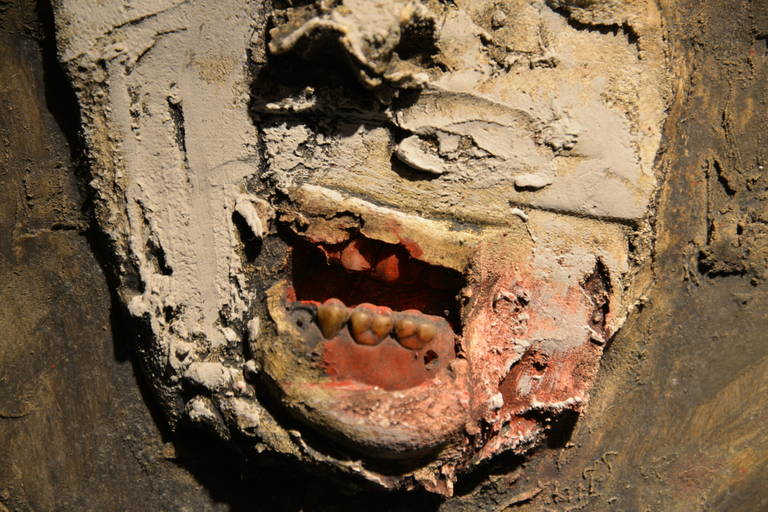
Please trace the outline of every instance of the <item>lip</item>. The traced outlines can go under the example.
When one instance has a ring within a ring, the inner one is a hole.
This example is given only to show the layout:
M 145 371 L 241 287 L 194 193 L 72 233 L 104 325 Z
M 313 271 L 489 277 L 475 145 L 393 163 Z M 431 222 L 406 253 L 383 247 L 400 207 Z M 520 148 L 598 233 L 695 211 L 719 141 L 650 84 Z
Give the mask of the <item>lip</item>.
M 454 357 L 452 331 L 443 318 L 423 315 L 430 321 L 443 324 L 433 342 L 419 350 L 412 350 L 397 343 L 392 336 L 387 336 L 374 347 L 353 342 L 347 325 L 331 338 L 319 340 L 313 345 L 304 328 L 299 327 L 292 314 L 298 309 L 316 312 L 316 303 L 291 301 L 292 288 L 286 279 L 273 286 L 268 293 L 268 309 L 277 329 L 273 350 L 264 368 L 281 392 L 282 403 L 296 418 L 351 449 L 385 459 L 405 459 L 423 456 L 436 450 L 462 428 L 467 418 L 469 402 L 468 385 L 468 369 L 466 361 Z M 408 361 L 424 368 L 434 363 L 423 358 L 430 351 L 435 353 L 439 362 L 409 387 L 401 385 L 384 372 L 384 379 L 377 382 L 376 368 L 389 367 L 391 371 L 403 371 L 404 375 L 413 374 L 407 367 Z M 371 371 L 372 375 L 365 376 L 366 369 Z M 363 362 L 356 367 L 356 358 Z
M 512 410 L 499 401 L 499 384 L 530 344 L 529 338 L 547 339 L 554 324 L 545 318 L 537 319 L 537 309 L 555 312 L 540 301 L 553 299 L 552 293 L 536 290 L 552 285 L 535 280 L 529 267 L 531 246 L 522 226 L 479 226 L 474 229 L 458 229 L 446 222 L 414 217 L 327 189 L 304 186 L 291 195 L 293 203 L 280 209 L 280 220 L 290 234 L 283 233 L 291 248 L 291 273 L 267 290 L 267 309 L 276 329 L 260 337 L 256 351 L 261 354 L 263 373 L 284 409 L 304 425 L 352 452 L 379 459 L 410 461 L 462 449 L 461 437 L 484 444 L 484 425 L 506 426 Z M 422 346 L 408 342 L 393 326 L 400 317 L 436 326 L 434 340 Z M 374 337 L 367 331 L 362 336 L 350 330 L 350 319 L 354 311 L 391 318 L 392 325 Z M 319 310 L 332 304 L 342 309 L 333 328 L 322 328 Z M 508 446 L 516 445 L 521 437 L 509 430 Z M 379 265 L 394 258 L 398 265 Z
M 492 395 L 505 371 L 521 354 L 513 333 L 505 340 L 505 329 L 482 328 L 517 321 L 516 316 L 489 310 L 495 290 L 502 284 L 512 286 L 518 269 L 531 253 L 523 235 L 510 226 L 484 225 L 458 229 L 452 222 L 410 215 L 323 187 L 304 185 L 291 192 L 291 203 L 280 208 L 279 219 L 288 228 L 291 251 L 291 277 L 278 282 L 268 292 L 267 308 L 275 326 L 275 337 L 260 340 L 264 371 L 284 408 L 302 423 L 352 451 L 373 458 L 407 460 L 436 454 L 466 433 L 478 435 L 477 424 L 488 416 Z M 417 323 L 431 323 L 438 327 L 434 344 L 421 347 L 407 346 L 393 329 L 375 343 L 354 339 L 347 324 L 324 336 L 318 322 L 318 308 L 340 299 L 349 314 L 361 308 L 371 314 L 412 317 Z
M 469 365 L 461 353 L 461 307 L 457 299 L 464 287 L 463 273 L 468 263 L 473 237 L 444 223 L 405 215 L 318 187 L 305 186 L 291 196 L 297 204 L 295 213 L 288 208 L 280 209 L 284 226 L 299 217 L 302 223 L 291 228 L 291 276 L 275 284 L 268 292 L 267 309 L 277 331 L 271 340 L 262 340 L 264 370 L 285 409 L 303 423 L 349 449 L 376 458 L 406 460 L 435 453 L 463 429 L 470 416 Z M 354 316 L 379 319 L 384 326 L 374 337 L 372 328 L 355 333 Z M 332 306 L 338 309 L 332 328 L 322 326 L 318 311 Z M 351 228 L 347 221 L 334 225 L 340 210 L 363 221 Z M 418 338 L 419 328 L 430 332 L 427 340 Z M 412 327 L 411 332 L 399 328 L 403 325 Z
M 536 443 L 553 419 L 566 409 L 577 412 L 582 409 L 602 349 L 590 340 L 603 331 L 610 293 L 610 279 L 599 258 L 593 271 L 585 264 L 579 275 L 552 274 L 560 260 L 535 258 L 534 244 L 522 220 L 505 225 L 455 226 L 446 221 L 416 217 L 320 187 L 304 185 L 291 193 L 291 202 L 281 206 L 278 214 L 291 255 L 291 277 L 286 276 L 267 291 L 267 308 L 275 329 L 259 338 L 254 352 L 260 354 L 263 373 L 284 409 L 301 423 L 354 456 L 410 464 L 430 459 L 430 464 L 450 464 L 449 472 L 511 449 L 520 454 Z M 434 325 L 436 331 L 430 344 L 413 344 L 394 328 L 399 317 Z M 354 311 L 390 318 L 374 338 L 374 329 L 351 331 L 350 320 Z M 308 251 L 323 264 L 353 276 L 353 282 L 320 272 L 303 251 Z M 321 325 L 320 309 L 331 306 L 340 308 L 331 327 Z M 383 266 L 378 265 L 394 255 L 415 265 Z M 445 276 L 460 276 L 451 286 L 431 286 L 445 280 Z M 412 279 L 413 267 L 421 277 L 432 272 L 442 279 Z M 412 290 L 429 286 L 434 292 L 421 297 Z M 390 290 L 370 292 L 371 285 Z M 317 285 L 317 281 L 335 284 L 329 287 Z

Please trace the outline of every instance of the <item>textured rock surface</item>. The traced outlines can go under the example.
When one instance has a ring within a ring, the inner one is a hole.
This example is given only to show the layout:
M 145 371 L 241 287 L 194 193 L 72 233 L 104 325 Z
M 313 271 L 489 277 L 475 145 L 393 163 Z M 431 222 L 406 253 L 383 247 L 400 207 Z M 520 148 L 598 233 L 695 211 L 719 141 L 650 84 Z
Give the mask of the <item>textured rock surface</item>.
M 445 503 L 446 509 L 493 510 L 516 504 L 529 509 L 564 509 L 580 506 L 604 510 L 650 507 L 689 511 L 692 502 L 716 509 L 762 508 L 765 497 L 760 477 L 765 472 L 762 389 L 765 384 L 763 330 L 765 302 L 762 278 L 765 250 L 760 234 L 760 211 L 764 210 L 761 130 L 765 109 L 755 91 L 765 89 L 765 7 L 745 5 L 680 7 L 678 20 L 667 10 L 668 22 L 698 44 L 680 38 L 680 70 L 694 69 L 672 114 L 678 122 L 668 130 L 669 148 L 664 159 L 670 185 L 661 200 L 658 255 L 646 304 L 610 347 L 597 396 L 566 449 L 553 451 L 550 467 L 545 446 L 539 460 L 515 471 L 514 460 L 504 459 L 490 468 L 490 479 L 465 481 L 456 498 Z M 99 331 L 106 318 L 107 288 L 89 288 L 100 279 L 79 233 L 61 226 L 82 226 L 76 196 L 63 194 L 68 156 L 62 139 L 51 138 L 45 154 L 26 141 L 31 129 L 56 138 L 57 128 L 47 116 L 41 86 L 17 79 L 7 81 L 12 114 L 4 119 L 4 181 L 9 198 L 3 202 L 4 233 L 16 233 L 5 240 L 3 276 L 20 276 L 6 281 L 4 303 L 19 306 L 3 320 L 3 437 L 3 449 L 0 501 L 9 509 L 103 509 L 117 498 L 126 509 L 146 509 L 149 502 L 168 509 L 215 509 L 221 499 L 243 509 L 258 500 L 271 499 L 275 509 L 319 508 L 345 502 L 352 508 L 367 497 L 340 499 L 327 490 L 285 478 L 291 497 L 265 493 L 249 496 L 236 473 L 221 473 L 233 478 L 211 479 L 211 470 L 180 457 L 215 493 L 213 501 L 176 466 L 167 462 L 174 452 L 164 449 L 139 397 L 129 371 L 113 358 L 106 331 Z M 3 51 L 16 56 L 21 68 L 39 78 L 40 69 L 30 65 L 38 56 L 32 15 L 21 3 L 6 10 Z M 38 353 L 70 363 L 65 377 L 36 358 Z M 240 408 L 236 418 L 259 418 L 234 396 L 221 412 Z M 407 508 L 399 495 L 375 499 L 384 507 Z M 47 312 L 48 324 L 31 316 L 31 311 Z M 62 343 L 52 344 L 51 321 Z M 414 506 L 421 510 L 435 506 L 435 501 Z M 78 432 L 94 432 L 93 439 L 79 437 Z M 30 446 L 41 451 L 39 457 L 30 457 Z M 60 301 L 62 294 L 82 298 Z M 64 104 L 59 94 L 51 105 Z M 45 255 L 37 264 L 32 254 Z M 28 410 L 16 405 L 37 404 Z M 79 385 L 76 376 L 88 379 Z

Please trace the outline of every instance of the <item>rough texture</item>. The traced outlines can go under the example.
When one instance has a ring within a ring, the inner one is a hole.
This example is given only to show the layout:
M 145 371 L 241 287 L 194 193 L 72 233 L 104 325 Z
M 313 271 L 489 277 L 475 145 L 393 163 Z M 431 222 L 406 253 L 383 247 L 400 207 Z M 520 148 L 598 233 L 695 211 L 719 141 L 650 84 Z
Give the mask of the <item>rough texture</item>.
M 664 10 L 676 41 L 677 68 L 684 71 L 667 143 L 664 162 L 669 186 L 661 199 L 657 264 L 646 278 L 653 283 L 643 307 L 612 344 L 602 369 L 601 385 L 587 415 L 580 420 L 570 446 L 550 453 L 544 448 L 539 461 L 514 470 L 515 460 L 504 459 L 487 468 L 491 478 L 465 480 L 458 490 L 460 496 L 446 502 L 446 509 L 495 510 L 515 506 L 532 510 L 586 508 L 600 510 L 658 508 L 674 510 L 707 509 L 760 509 L 764 507 L 765 437 L 759 427 L 765 423 L 761 389 L 765 384 L 763 333 L 765 298 L 762 281 L 765 253 L 759 233 L 764 202 L 762 138 L 765 110 L 759 91 L 765 90 L 765 21 L 759 16 L 767 11 L 764 5 L 711 3 L 706 6 L 680 5 Z M 17 346 L 46 346 L 40 353 L 67 356 L 76 374 L 104 373 L 104 386 L 82 387 L 71 379 L 52 381 L 50 388 L 38 389 L 39 395 L 82 406 L 84 393 L 102 405 L 75 418 L 44 406 L 19 419 L 2 419 L 3 432 L 25 432 L 17 444 L 1 446 L 15 469 L 2 470 L 0 500 L 11 510 L 58 508 L 64 510 L 101 509 L 124 497 L 124 508 L 146 509 L 150 502 L 169 508 L 212 509 L 216 506 L 172 465 L 141 450 L 159 440 L 136 393 L 125 393 L 134 386 L 108 350 L 92 361 L 99 334 L 88 335 L 88 316 L 69 302 L 52 304 L 40 296 L 19 309 L 20 313 L 2 321 L 12 348 L 3 352 L 4 382 L 26 382 L 38 375 L 32 353 L 19 353 Z M 33 196 L 65 182 L 41 154 L 24 157 L 23 145 L 8 138 L 3 153 L 17 163 L 29 158 L 48 173 L 24 189 L 22 166 L 4 166 L 4 189 L 16 197 L 3 202 L 3 215 L 22 230 L 81 222 L 72 208 L 50 208 L 51 215 L 31 216 L 21 206 L 30 190 Z M 328 508 L 339 503 L 360 507 L 370 496 L 343 499 L 326 490 L 285 479 L 291 498 L 281 495 L 265 507 L 292 509 Z M 72 465 L 73 436 L 53 436 L 42 430 L 43 425 L 69 425 L 78 431 L 145 432 L 147 437 L 105 442 L 101 435 L 81 439 L 77 446 L 93 447 L 80 466 Z M 50 287 L 56 280 L 42 276 L 45 266 L 16 259 L 15 267 L 27 277 L 20 284 L 9 280 L 7 304 L 19 304 L 36 286 Z M 92 261 L 84 260 L 83 272 L 65 260 L 63 247 L 56 241 L 44 249 L 59 271 L 88 276 L 82 285 L 67 277 L 65 290 L 84 290 L 99 278 Z M 255 501 L 236 483 L 239 479 L 212 481 L 206 468 L 194 470 L 217 497 L 244 509 Z M 78 328 L 55 345 L 28 313 L 35 310 L 50 311 L 51 318 L 76 318 Z M 41 133 L 58 133 L 56 127 L 9 116 L 4 138 L 39 125 Z M 83 294 L 93 300 L 87 314 L 106 318 L 106 287 Z M 29 446 L 41 446 L 45 438 L 49 453 L 59 447 L 70 456 L 29 458 Z M 400 496 L 374 498 L 384 508 L 408 509 Z M 47 110 L 39 95 L 34 103 L 14 102 L 16 111 Z M 23 69 L 31 69 L 38 47 L 28 38 Z M 3 31 L 23 41 L 22 22 L 3 25 Z M 24 396 L 19 389 L 3 387 L 3 400 L 14 402 Z M 100 464 L 114 477 L 89 486 Z M 63 163 L 68 159 L 62 139 L 49 145 Z M 424 510 L 437 505 L 414 495 L 415 509 Z M 40 466 L 55 475 L 69 475 L 69 479 L 40 478 Z M 16 91 L 41 91 L 15 80 Z M 15 237 L 6 255 L 19 250 L 22 239 Z M 86 249 L 81 242 L 71 254 L 80 259 Z M 36 204 L 58 205 L 59 194 Z M 126 412 L 124 425 L 115 421 L 115 411 Z M 78 238 L 76 230 L 53 235 Z M 18 17 L 20 6 L 5 11 Z M 127 458 L 125 448 L 141 455 Z M 23 23 L 35 20 L 30 13 Z
M 197 510 L 202 502 L 207 510 L 224 510 L 186 469 L 181 469 L 175 461 L 185 457 L 183 445 L 176 450 L 161 433 L 145 401 L 129 360 L 132 329 L 120 320 L 119 308 L 110 313 L 112 296 L 96 258 L 99 254 L 88 216 L 82 213 L 83 204 L 76 174 L 78 118 L 74 97 L 56 60 L 50 9 L 30 2 L 0 3 L 0 233 L 0 491 L 0 511 L 24 512 L 50 510 Z
M 572 26 L 570 7 L 529 0 L 512 3 L 497 13 L 491 2 L 446 5 L 428 1 L 347 1 L 286 7 L 258 2 L 179 2 L 100 6 L 64 0 L 55 5 L 59 51 L 80 103 L 97 223 L 109 240 L 118 295 L 141 326 L 143 369 L 172 431 L 185 422 L 202 426 L 247 453 L 273 452 L 299 461 L 324 465 L 390 490 L 420 488 L 451 496 L 457 476 L 505 452 L 523 454 L 542 441 L 553 422 L 584 409 L 605 342 L 621 325 L 637 294 L 630 280 L 649 251 L 629 248 L 630 235 L 650 244 L 656 178 L 653 167 L 670 92 L 662 26 L 656 6 L 650 1 L 586 7 L 585 12 L 622 19 L 627 28 L 614 35 Z M 332 330 L 320 321 L 321 304 L 332 300 L 342 308 Z

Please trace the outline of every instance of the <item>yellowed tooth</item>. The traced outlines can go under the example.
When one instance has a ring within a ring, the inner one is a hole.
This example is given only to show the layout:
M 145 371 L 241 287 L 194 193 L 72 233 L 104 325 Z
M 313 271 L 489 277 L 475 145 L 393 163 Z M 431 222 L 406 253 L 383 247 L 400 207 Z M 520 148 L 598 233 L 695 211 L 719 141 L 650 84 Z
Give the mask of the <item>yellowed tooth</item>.
M 394 322 L 394 329 L 395 335 L 398 341 L 403 347 L 414 350 L 419 350 L 425 347 L 437 334 L 437 328 L 433 323 L 416 319 L 400 317 Z
M 407 318 L 398 318 L 394 326 L 395 335 L 398 341 L 403 347 L 414 350 L 417 350 L 423 347 L 423 344 L 419 338 L 418 333 L 418 325 L 414 320 Z
M 353 311 L 349 319 L 349 326 L 350 330 L 353 334 L 358 333 L 362 333 L 370 327 L 371 323 L 371 319 L 370 315 L 362 311 L 357 310 Z
M 418 337 L 421 342 L 425 345 L 431 341 L 437 333 L 437 329 L 435 325 L 431 323 L 421 323 L 418 328 Z
M 373 320 L 371 315 L 363 311 L 357 310 L 352 312 L 349 321 L 349 331 L 355 341 L 360 344 L 367 345 L 376 345 L 381 341 L 370 329 Z
M 317 311 L 318 324 L 323 335 L 326 339 L 330 339 L 334 337 L 344 325 L 350 316 L 348 310 L 341 301 L 334 301 L 318 306 Z
M 399 318 L 395 323 L 394 327 L 395 329 L 395 333 L 398 338 L 403 338 L 411 336 L 416 333 L 417 327 L 414 321 L 410 319 L 406 318 Z
M 393 325 L 393 321 L 391 315 L 377 315 L 379 314 L 373 316 L 370 329 L 380 340 L 384 338 L 389 334 L 392 329 Z

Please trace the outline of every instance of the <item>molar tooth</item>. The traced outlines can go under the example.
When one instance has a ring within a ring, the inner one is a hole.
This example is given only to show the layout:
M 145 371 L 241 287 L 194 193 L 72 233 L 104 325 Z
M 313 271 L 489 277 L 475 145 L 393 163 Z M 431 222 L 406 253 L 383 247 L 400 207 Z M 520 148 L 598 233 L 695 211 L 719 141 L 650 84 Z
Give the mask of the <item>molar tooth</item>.
M 360 310 L 356 310 L 352 312 L 349 321 L 349 330 L 354 340 L 360 344 L 367 345 L 376 345 L 381 341 L 369 330 L 372 323 L 372 318 L 370 314 Z
M 418 328 L 418 332 L 417 334 L 420 341 L 425 345 L 431 341 L 437 333 L 437 329 L 435 325 L 431 323 L 422 323 Z
M 349 321 L 349 325 L 351 333 L 359 333 L 363 332 L 369 328 L 371 324 L 371 318 L 369 314 L 363 311 L 356 310 L 352 312 Z
M 399 317 L 394 325 L 395 335 L 398 341 L 403 347 L 414 350 L 419 350 L 425 347 L 437 334 L 437 327 L 431 322 L 419 319 L 406 317 Z
M 370 329 L 380 340 L 386 337 L 391 332 L 393 325 L 393 321 L 391 315 L 384 315 L 378 314 L 373 316 Z
M 398 338 L 402 338 L 411 336 L 416 333 L 417 328 L 415 322 L 408 318 L 399 318 L 395 323 L 395 333 Z
M 419 338 L 418 333 L 419 325 L 413 319 L 407 318 L 399 318 L 395 323 L 394 329 L 397 340 L 403 347 L 414 350 L 417 350 L 423 347 L 424 345 Z
M 350 315 L 348 310 L 342 302 L 336 299 L 329 299 L 322 305 L 318 306 L 317 311 L 317 317 L 319 326 L 323 336 L 327 339 L 333 338 L 344 325 Z

